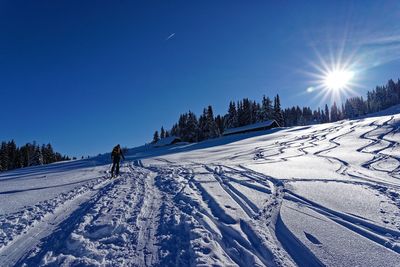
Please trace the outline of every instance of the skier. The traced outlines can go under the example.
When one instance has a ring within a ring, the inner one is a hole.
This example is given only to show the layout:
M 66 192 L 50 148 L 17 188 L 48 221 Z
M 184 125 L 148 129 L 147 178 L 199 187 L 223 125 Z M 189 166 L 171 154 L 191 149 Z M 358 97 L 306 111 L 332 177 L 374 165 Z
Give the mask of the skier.
M 119 174 L 119 167 L 121 158 L 121 156 L 124 161 L 125 159 L 125 158 L 123 154 L 119 144 L 117 144 L 113 149 L 111 154 L 111 158 L 113 162 L 113 164 L 111 170 L 111 177 L 114 177 L 114 168 L 115 170 L 115 176 L 118 176 Z

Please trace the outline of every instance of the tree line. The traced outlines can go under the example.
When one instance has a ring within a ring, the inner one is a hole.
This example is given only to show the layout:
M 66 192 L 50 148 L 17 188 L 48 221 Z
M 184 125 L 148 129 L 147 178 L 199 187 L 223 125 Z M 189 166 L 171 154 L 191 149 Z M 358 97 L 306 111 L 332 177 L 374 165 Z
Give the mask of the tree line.
M 220 136 L 227 129 L 244 126 L 268 120 L 276 120 L 280 126 L 298 126 L 331 122 L 346 119 L 356 118 L 363 115 L 380 111 L 397 104 L 400 104 L 400 80 L 394 81 L 391 78 L 386 85 L 378 86 L 374 89 L 367 92 L 367 98 L 359 97 L 351 97 L 347 99 L 339 106 L 334 102 L 329 108 L 327 104 L 322 108 L 318 108 L 313 110 L 309 107 L 292 106 L 288 108 L 282 109 L 279 94 L 272 99 L 264 95 L 260 102 L 245 98 L 237 102 L 231 101 L 229 104 L 227 113 L 223 115 L 214 115 L 213 109 L 211 105 L 203 109 L 203 113 L 198 117 L 191 111 L 180 115 L 177 123 L 175 123 L 169 131 L 161 127 L 160 133 L 157 129 L 154 133 L 152 142 L 154 143 L 165 137 L 176 136 L 187 142 L 197 142 Z
M 179 136 L 183 141 L 190 142 L 197 142 L 221 136 L 225 129 L 239 127 L 272 119 L 276 120 L 279 125 L 284 125 L 284 117 L 281 107 L 279 95 L 276 95 L 272 101 L 269 97 L 264 96 L 261 103 L 245 98 L 237 102 L 230 101 L 227 114 L 214 116 L 213 109 L 211 105 L 203 109 L 203 113 L 198 117 L 191 111 L 180 115 L 178 122 L 174 124 L 170 130 L 165 130 L 162 126 L 160 133 L 156 130 L 153 136 L 153 143 L 154 143 L 163 138 L 170 136 Z
M 300 107 L 298 106 L 285 109 L 283 113 L 284 115 L 285 126 L 294 126 L 314 124 L 330 122 L 334 122 L 345 119 L 351 119 L 386 109 L 394 105 L 400 104 L 400 79 L 395 83 L 391 78 L 385 86 L 378 86 L 374 89 L 367 92 L 367 98 L 365 99 L 361 96 L 347 98 L 340 106 L 334 102 L 330 108 L 326 104 L 323 109 L 319 108 L 315 110 L 312 110 L 308 107 Z
M 63 156 L 59 153 L 54 151 L 51 144 L 43 145 L 39 145 L 35 142 L 26 144 L 20 147 L 17 146 L 14 140 L 6 142 L 6 141 L 1 142 L 0 151 L 0 171 L 4 171 L 9 170 L 25 167 L 41 165 L 47 164 L 59 161 L 70 160 L 68 156 Z

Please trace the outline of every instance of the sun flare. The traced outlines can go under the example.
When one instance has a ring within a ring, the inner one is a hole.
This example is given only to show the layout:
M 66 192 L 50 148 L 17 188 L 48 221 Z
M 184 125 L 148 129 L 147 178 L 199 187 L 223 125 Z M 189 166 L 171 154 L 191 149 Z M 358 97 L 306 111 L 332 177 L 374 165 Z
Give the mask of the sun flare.
M 332 53 L 329 60 L 327 60 L 318 53 L 317 54 L 319 61 L 310 61 L 309 63 L 315 71 L 306 72 L 309 76 L 313 78 L 305 89 L 305 93 L 314 95 L 313 100 L 319 99 L 319 105 L 323 105 L 335 102 L 340 103 L 349 97 L 357 95 L 357 88 L 361 87 L 359 83 L 361 71 L 359 63 L 359 59 L 351 55 L 345 58 L 343 56 L 341 52 L 336 56 Z
M 343 89 L 349 86 L 354 76 L 354 72 L 347 70 L 336 70 L 327 73 L 324 79 L 324 83 L 325 85 L 328 89 L 337 90 Z

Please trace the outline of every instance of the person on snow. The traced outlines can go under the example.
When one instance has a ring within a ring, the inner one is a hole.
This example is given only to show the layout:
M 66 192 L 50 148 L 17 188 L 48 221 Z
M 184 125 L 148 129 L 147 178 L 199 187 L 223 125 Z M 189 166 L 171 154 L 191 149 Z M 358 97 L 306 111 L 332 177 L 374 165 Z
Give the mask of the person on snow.
M 111 170 L 111 174 L 113 178 L 114 176 L 114 169 L 115 171 L 115 176 L 118 176 L 119 174 L 119 169 L 121 157 L 122 157 L 123 160 L 125 160 L 125 158 L 123 154 L 119 144 L 117 144 L 113 149 L 111 154 L 111 158 L 113 163 Z

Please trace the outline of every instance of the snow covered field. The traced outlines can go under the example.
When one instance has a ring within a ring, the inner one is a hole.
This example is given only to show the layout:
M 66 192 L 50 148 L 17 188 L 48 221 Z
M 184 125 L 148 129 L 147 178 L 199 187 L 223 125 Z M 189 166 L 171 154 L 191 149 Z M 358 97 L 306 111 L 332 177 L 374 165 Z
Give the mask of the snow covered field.
M 261 266 L 400 266 L 400 123 L 399 106 L 379 116 L 327 124 L 271 130 L 266 132 L 230 136 L 197 144 L 162 148 L 139 147 L 131 150 L 122 168 L 122 175 L 116 179 L 109 179 L 107 173 L 110 167 L 104 157 L 12 171 L 0 174 L 0 266 Z

